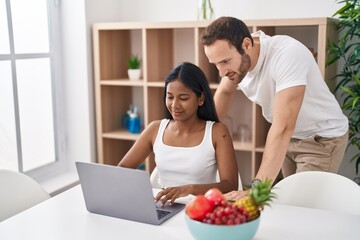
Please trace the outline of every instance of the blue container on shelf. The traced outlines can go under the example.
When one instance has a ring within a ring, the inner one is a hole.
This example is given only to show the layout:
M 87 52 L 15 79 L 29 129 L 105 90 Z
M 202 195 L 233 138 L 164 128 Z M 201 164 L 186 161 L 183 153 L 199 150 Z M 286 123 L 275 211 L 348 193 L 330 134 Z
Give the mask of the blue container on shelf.
M 139 115 L 135 113 L 130 113 L 128 121 L 128 130 L 132 133 L 139 133 L 141 132 L 141 128 L 140 119 Z
M 146 168 L 145 163 L 143 163 L 137 167 L 137 169 L 142 170 L 146 170 Z

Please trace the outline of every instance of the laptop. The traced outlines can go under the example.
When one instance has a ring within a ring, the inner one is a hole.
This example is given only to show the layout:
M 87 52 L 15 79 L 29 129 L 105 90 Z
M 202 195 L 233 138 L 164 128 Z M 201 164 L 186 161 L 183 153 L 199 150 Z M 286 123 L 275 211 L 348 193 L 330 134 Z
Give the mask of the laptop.
M 156 225 L 159 225 L 176 214 L 184 208 L 186 204 L 178 203 L 171 205 L 167 203 L 162 207 L 160 202 L 155 203 L 152 188 L 150 181 L 149 175 L 146 171 L 121 167 L 94 163 L 82 162 L 76 162 L 76 166 L 78 173 L 83 194 L 87 210 L 92 213 L 98 214 L 134 221 Z

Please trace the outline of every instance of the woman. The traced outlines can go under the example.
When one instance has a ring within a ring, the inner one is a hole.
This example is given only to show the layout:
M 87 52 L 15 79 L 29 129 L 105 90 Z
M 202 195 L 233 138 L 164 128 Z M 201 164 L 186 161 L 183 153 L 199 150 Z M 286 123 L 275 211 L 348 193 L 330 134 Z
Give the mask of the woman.
M 160 180 L 163 190 L 159 192 L 155 199 L 164 203 L 169 200 L 171 205 L 176 198 L 190 195 L 204 194 L 209 188 L 217 188 L 224 193 L 238 189 L 238 170 L 232 140 L 229 132 L 225 125 L 219 122 L 216 112 L 211 92 L 206 77 L 200 68 L 193 64 L 185 62 L 174 68 L 167 77 L 165 81 L 164 95 L 165 111 L 166 119 L 154 121 L 147 126 L 133 146 L 119 163 L 121 167 L 137 168 L 152 151 L 155 155 L 155 160 L 160 176 Z M 219 170 L 220 181 L 216 182 L 216 170 Z

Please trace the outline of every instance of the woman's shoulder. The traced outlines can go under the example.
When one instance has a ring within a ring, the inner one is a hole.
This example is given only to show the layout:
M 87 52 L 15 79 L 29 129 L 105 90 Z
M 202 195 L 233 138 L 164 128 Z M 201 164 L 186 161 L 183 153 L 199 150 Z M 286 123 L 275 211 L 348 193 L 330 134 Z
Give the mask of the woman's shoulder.
M 207 122 L 213 123 L 213 128 L 219 128 L 220 129 L 225 127 L 226 129 L 226 125 L 224 123 L 211 121 L 207 121 Z
M 151 129 L 151 131 L 155 131 L 157 132 L 161 125 L 162 124 L 166 124 L 171 120 L 167 119 L 162 119 L 160 120 L 155 120 L 151 122 L 150 123 L 147 127 L 148 130 L 149 128 L 149 132 Z
M 156 131 L 159 127 L 162 121 L 163 120 L 155 120 L 151 122 L 150 123 L 147 127 L 149 129 L 156 129 Z
M 212 129 L 214 134 L 220 134 L 229 133 L 229 130 L 226 125 L 220 122 L 215 122 L 213 123 L 213 127 Z
M 212 133 L 212 139 L 214 148 L 216 149 L 216 146 L 218 146 L 218 144 L 226 144 L 230 143 L 231 140 L 232 142 L 232 138 L 230 133 L 226 125 L 220 122 L 216 122 L 213 124 Z M 232 144 L 231 146 L 233 146 Z
M 158 133 L 158 130 L 160 126 L 161 120 L 157 120 L 150 122 L 148 125 L 141 134 L 142 138 L 146 138 L 151 139 L 152 143 L 156 137 Z

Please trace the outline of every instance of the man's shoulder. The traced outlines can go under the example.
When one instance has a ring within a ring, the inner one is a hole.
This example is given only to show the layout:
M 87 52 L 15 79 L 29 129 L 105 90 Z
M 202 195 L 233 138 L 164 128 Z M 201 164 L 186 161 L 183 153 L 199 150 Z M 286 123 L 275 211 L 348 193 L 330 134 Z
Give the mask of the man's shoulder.
M 280 45 L 283 47 L 292 47 L 297 45 L 298 44 L 303 44 L 296 39 L 290 36 L 286 35 L 273 35 L 275 36 L 270 36 L 264 40 L 270 45 Z

